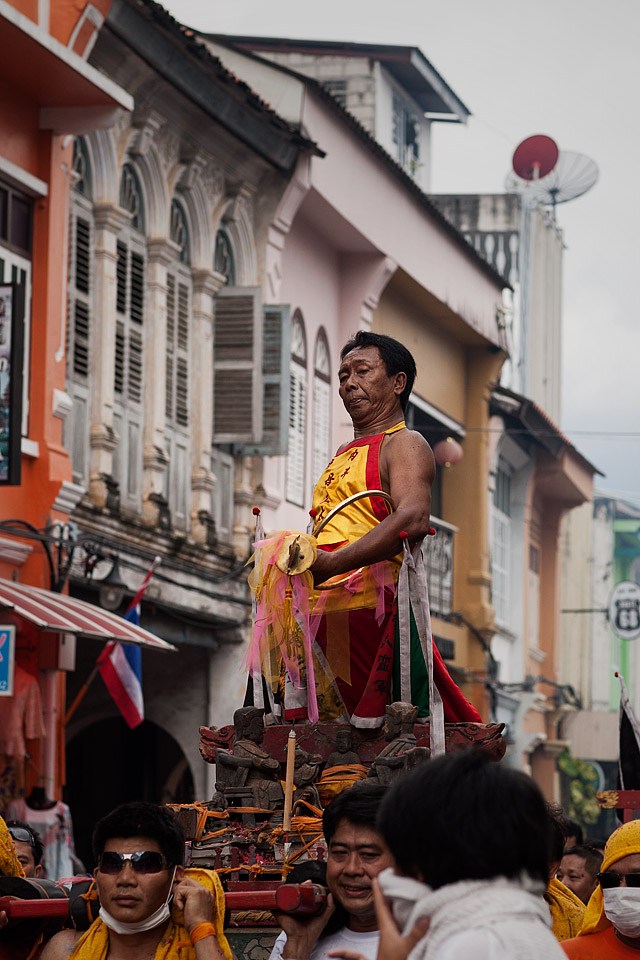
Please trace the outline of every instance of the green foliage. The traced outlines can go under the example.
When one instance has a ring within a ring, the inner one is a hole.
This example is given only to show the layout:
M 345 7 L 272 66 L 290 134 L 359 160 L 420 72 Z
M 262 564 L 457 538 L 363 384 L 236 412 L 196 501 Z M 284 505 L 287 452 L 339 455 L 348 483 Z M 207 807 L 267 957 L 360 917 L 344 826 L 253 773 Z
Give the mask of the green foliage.
M 601 812 L 595 797 L 598 778 L 597 773 L 591 764 L 572 756 L 569 750 L 565 748 L 558 758 L 558 766 L 566 781 L 566 789 L 567 800 L 565 807 L 568 816 L 579 823 L 585 828 L 596 823 Z

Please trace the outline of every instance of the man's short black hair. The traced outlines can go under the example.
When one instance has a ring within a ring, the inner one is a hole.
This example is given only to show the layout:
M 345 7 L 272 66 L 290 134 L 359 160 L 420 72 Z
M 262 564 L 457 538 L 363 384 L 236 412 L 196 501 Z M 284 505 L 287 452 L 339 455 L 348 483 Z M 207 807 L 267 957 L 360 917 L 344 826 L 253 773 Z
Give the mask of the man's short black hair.
M 541 792 L 531 778 L 525 774 L 494 762 L 482 750 L 472 748 L 427 761 L 393 784 L 382 803 L 378 824 L 400 872 L 422 880 L 435 889 L 461 880 L 488 879 L 500 876 L 517 879 L 523 871 L 546 885 L 548 881 L 550 834 L 549 816 Z
M 19 828 L 28 832 L 31 838 L 30 845 L 33 851 L 34 861 L 34 866 L 41 865 L 44 851 L 44 845 L 41 837 L 39 833 L 27 823 L 21 820 L 16 819 L 12 819 L 5 822 L 10 831 L 14 827 Z
M 564 822 L 565 830 L 567 831 L 566 838 L 571 837 L 575 838 L 575 846 L 581 846 L 584 842 L 584 831 L 580 824 L 573 820 L 565 817 Z
M 567 819 L 560 804 L 548 802 L 547 807 L 548 812 L 551 819 L 552 833 L 551 859 L 553 863 L 559 862 L 565 851 L 565 844 L 568 838 L 575 835 L 574 830 L 575 826 L 582 833 L 581 828 L 571 820 Z
M 146 837 L 155 840 L 170 867 L 184 864 L 184 837 L 183 832 L 172 812 L 166 807 L 146 801 L 124 803 L 97 822 L 93 833 L 92 842 L 94 856 L 97 862 L 107 842 L 114 838 Z
M 603 852 L 600 850 L 587 844 L 582 845 L 576 845 L 564 850 L 563 856 L 574 855 L 584 860 L 585 865 L 585 869 L 589 874 L 592 880 L 595 880 L 600 870 L 603 859 Z
M 340 354 L 341 360 L 351 351 L 359 348 L 374 347 L 378 349 L 385 366 L 387 374 L 390 377 L 400 372 L 405 372 L 407 379 L 407 384 L 399 399 L 404 412 L 406 409 L 416 376 L 416 366 L 414 358 L 408 349 L 400 342 L 386 335 L 360 330 L 343 347 Z
M 326 842 L 330 844 L 340 822 L 345 820 L 352 824 L 370 827 L 377 830 L 377 818 L 382 800 L 386 793 L 386 789 L 384 785 L 363 781 L 340 793 L 325 809 L 323 815 L 323 832 Z

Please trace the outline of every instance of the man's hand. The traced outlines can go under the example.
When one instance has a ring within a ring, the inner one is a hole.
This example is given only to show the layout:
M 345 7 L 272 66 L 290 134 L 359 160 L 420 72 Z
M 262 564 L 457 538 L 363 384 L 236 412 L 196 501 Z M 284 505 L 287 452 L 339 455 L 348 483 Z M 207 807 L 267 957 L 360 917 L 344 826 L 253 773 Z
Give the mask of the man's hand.
M 0 929 L 8 924 L 8 919 L 7 915 L 5 911 L 0 911 Z
M 410 953 L 417 944 L 427 933 L 429 929 L 430 921 L 427 917 L 419 918 L 411 931 L 407 936 L 403 936 L 399 930 L 388 905 L 380 889 L 377 879 L 372 882 L 374 900 L 380 936 L 380 941 L 378 949 L 377 960 L 407 960 Z M 367 960 L 364 956 L 356 951 L 344 950 L 328 951 L 327 956 L 341 960 Z
M 189 932 L 198 924 L 212 921 L 214 906 L 214 897 L 203 885 L 190 878 L 184 877 L 174 887 L 174 901 L 176 908 L 184 911 L 185 926 Z
M 333 896 L 328 894 L 326 906 L 322 913 L 306 919 L 274 911 L 274 915 L 287 937 L 282 954 L 283 960 L 290 958 L 296 958 L 296 960 L 308 960 L 318 940 L 335 909 Z
M 374 879 L 372 884 L 374 901 L 380 934 L 380 941 L 377 960 L 406 960 L 410 953 L 416 945 L 428 932 L 430 921 L 427 917 L 419 918 L 410 932 L 407 936 L 403 936 L 399 930 L 388 904 L 381 891 L 377 879 Z

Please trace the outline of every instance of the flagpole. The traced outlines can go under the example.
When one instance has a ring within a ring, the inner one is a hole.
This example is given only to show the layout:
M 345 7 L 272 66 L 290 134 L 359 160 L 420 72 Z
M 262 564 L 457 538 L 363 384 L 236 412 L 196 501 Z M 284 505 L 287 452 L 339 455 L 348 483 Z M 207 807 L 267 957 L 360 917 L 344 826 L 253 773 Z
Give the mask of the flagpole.
M 103 649 L 86 681 L 82 685 L 70 706 L 65 716 L 64 721 L 65 726 L 69 723 L 72 718 L 85 697 L 100 668 L 100 662 L 108 644 Z M 158 555 L 156 555 L 149 570 L 145 576 L 140 587 L 128 607 L 125 616 L 131 612 L 140 601 L 153 575 L 161 564 L 162 558 Z
M 88 677 L 79 690 L 69 708 L 65 716 L 64 721 L 65 726 L 68 724 L 86 695 L 99 670 L 98 664 L 96 663 Z

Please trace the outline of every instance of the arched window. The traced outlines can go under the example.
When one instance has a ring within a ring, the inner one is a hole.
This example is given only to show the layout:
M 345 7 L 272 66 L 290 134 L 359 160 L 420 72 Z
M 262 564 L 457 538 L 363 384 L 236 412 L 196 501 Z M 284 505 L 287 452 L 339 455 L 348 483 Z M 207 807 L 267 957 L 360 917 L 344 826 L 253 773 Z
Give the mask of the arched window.
M 121 207 L 132 215 L 131 225 L 133 229 L 143 233 L 145 228 L 144 217 L 144 207 L 141 188 L 137 173 L 131 164 L 126 163 L 123 168 L 121 177 L 119 203 Z
M 178 245 L 180 249 L 179 258 L 181 263 L 187 264 L 191 263 L 189 230 L 186 216 L 184 208 L 181 202 L 174 198 L 171 205 L 170 239 Z
M 138 176 L 132 164 L 126 163 L 122 170 L 120 188 L 120 205 L 131 214 L 131 221 L 119 234 L 116 246 L 116 335 L 114 373 L 114 427 L 120 440 L 114 454 L 114 476 L 120 484 L 120 502 L 124 508 L 138 513 L 141 507 L 144 397 L 144 340 L 146 268 L 144 226 L 145 216 L 143 196 Z
M 73 157 L 74 191 L 88 199 L 92 199 L 92 177 L 87 148 L 84 139 L 80 137 L 75 138 L 73 152 Z
M 313 429 L 312 433 L 313 441 L 312 480 L 314 484 L 330 460 L 331 424 L 331 366 L 329 349 L 327 339 L 324 330 L 320 330 L 316 339 L 314 355 L 313 406 Z
M 218 273 L 225 277 L 225 284 L 228 286 L 236 286 L 236 274 L 235 261 L 232 244 L 228 234 L 224 228 L 220 228 L 217 232 L 215 240 L 214 261 L 214 270 Z
M 300 311 L 295 311 L 292 321 L 292 330 L 290 374 L 289 425 L 289 438 L 286 477 L 286 497 L 288 501 L 301 507 L 305 505 L 305 465 L 306 435 L 307 379 L 307 359 L 306 338 L 303 319 Z
M 164 476 L 165 484 L 164 495 L 170 507 L 173 525 L 182 529 L 186 528 L 189 515 L 190 435 L 190 380 L 192 279 L 188 265 L 190 261 L 190 243 L 188 223 L 184 205 L 175 197 L 171 205 L 170 238 L 180 249 L 177 259 L 167 267 L 165 385 L 166 448 L 168 459 L 168 466 Z

